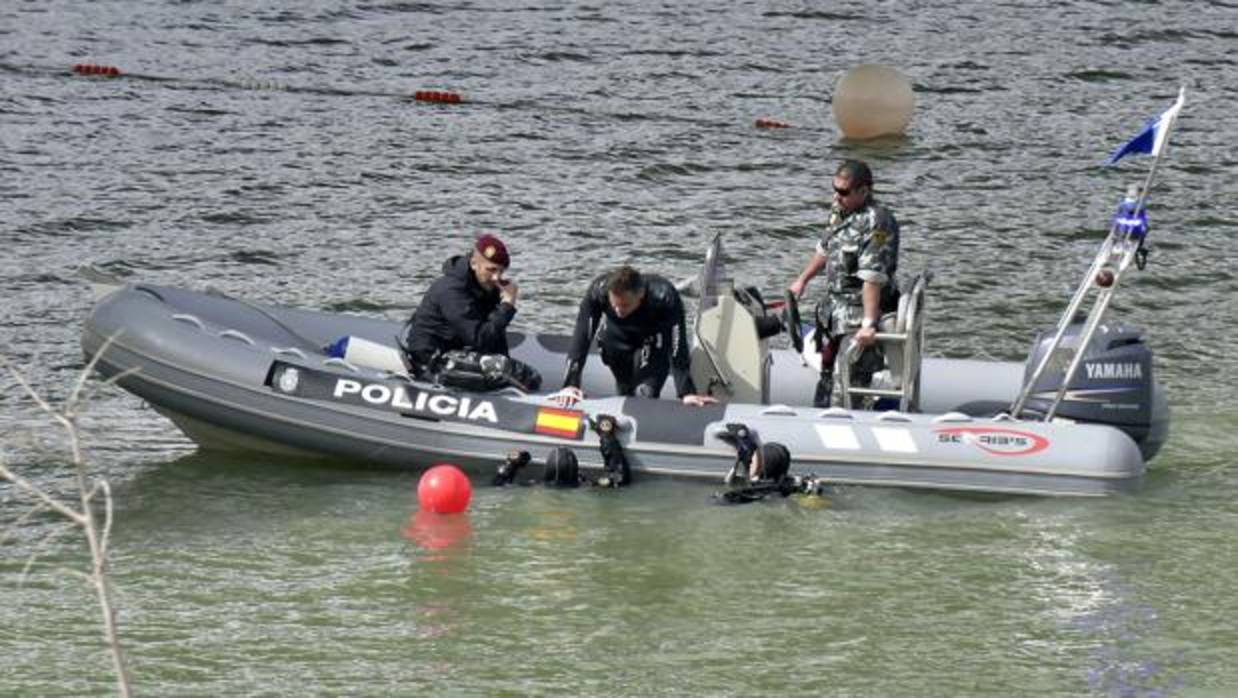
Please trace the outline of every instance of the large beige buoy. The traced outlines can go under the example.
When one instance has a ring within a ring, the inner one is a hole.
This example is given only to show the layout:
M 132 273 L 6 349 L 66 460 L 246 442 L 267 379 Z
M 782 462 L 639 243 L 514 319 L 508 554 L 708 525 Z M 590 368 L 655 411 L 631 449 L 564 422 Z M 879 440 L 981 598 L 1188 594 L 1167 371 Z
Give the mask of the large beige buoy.
M 832 102 L 832 110 L 836 122 L 845 137 L 856 139 L 868 139 L 880 136 L 902 134 L 910 122 L 914 106 L 914 98 L 910 82 L 897 70 L 889 66 L 870 64 L 862 64 L 854 67 L 845 72 L 837 84 Z

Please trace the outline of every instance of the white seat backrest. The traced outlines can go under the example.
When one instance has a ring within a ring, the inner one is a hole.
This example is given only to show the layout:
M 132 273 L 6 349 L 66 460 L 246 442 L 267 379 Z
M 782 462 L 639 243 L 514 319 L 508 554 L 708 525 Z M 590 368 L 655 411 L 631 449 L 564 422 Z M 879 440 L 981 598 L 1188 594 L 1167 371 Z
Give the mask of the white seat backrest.
M 911 293 L 906 294 L 901 294 L 898 303 L 897 316 L 894 331 L 900 333 L 906 332 L 909 322 L 908 313 L 908 309 L 911 302 Z
M 928 279 L 926 275 L 919 275 L 914 279 L 911 290 L 900 295 L 896 313 L 888 313 L 883 316 L 880 326 L 882 331 L 903 334 L 916 330 L 919 323 L 917 319 L 910 316 L 913 311 L 919 314 L 923 312 L 924 297 Z M 902 383 L 904 371 L 904 361 L 908 347 L 902 342 L 886 342 L 884 346 L 886 361 L 886 367 L 893 382 L 898 385 Z M 918 347 L 916 353 L 918 359 L 920 351 Z M 912 375 L 917 373 L 913 368 Z

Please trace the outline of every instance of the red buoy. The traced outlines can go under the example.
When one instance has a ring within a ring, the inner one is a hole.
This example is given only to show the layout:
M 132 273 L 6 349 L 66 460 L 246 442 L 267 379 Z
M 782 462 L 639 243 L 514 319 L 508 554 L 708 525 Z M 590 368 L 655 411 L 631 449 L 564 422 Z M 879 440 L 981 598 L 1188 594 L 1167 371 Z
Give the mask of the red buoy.
M 417 488 L 418 500 L 422 510 L 442 514 L 452 514 L 465 511 L 471 499 L 472 490 L 470 480 L 457 466 L 449 464 L 440 464 L 431 468 L 422 475 Z

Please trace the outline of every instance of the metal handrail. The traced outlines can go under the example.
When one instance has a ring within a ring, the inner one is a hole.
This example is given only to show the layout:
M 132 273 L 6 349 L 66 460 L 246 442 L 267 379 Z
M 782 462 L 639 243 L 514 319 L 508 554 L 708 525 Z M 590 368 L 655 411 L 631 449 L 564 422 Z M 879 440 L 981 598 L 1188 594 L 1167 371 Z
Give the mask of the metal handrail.
M 928 283 L 932 277 L 931 272 L 923 272 L 917 278 L 911 290 L 906 311 L 906 324 L 903 332 L 877 332 L 875 338 L 878 342 L 895 344 L 900 343 L 904 346 L 899 389 L 886 389 L 866 387 L 854 387 L 850 385 L 850 367 L 858 355 L 859 348 L 850 332 L 844 339 L 846 347 L 836 359 L 836 371 L 840 381 L 842 405 L 850 406 L 851 395 L 898 398 L 900 412 L 909 412 L 918 404 L 919 394 L 918 390 L 924 327 L 921 305 Z

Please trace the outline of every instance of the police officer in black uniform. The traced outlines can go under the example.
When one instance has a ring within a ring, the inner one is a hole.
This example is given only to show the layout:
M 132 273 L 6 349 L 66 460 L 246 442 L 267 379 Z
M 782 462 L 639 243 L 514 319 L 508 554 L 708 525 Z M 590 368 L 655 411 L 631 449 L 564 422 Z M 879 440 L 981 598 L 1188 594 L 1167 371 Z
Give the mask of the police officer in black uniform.
M 423 378 L 437 371 L 436 361 L 447 351 L 466 350 L 480 354 L 509 356 L 506 330 L 517 311 L 518 285 L 504 276 L 510 264 L 510 256 L 504 243 L 494 235 L 486 234 L 478 238 L 469 254 L 453 256 L 443 263 L 443 275 L 432 284 L 405 327 L 403 339 L 407 360 L 412 374 Z M 529 367 L 514 362 L 523 387 L 534 391 L 540 384 L 540 377 Z
M 673 284 L 663 277 L 653 274 L 642 274 L 630 266 L 625 265 L 593 279 L 581 303 L 568 355 L 564 387 L 554 398 L 560 405 L 569 406 L 582 398 L 581 384 L 583 368 L 593 338 L 598 334 L 602 360 L 615 377 L 617 394 L 657 398 L 669 374 L 673 373 L 677 393 L 684 403 L 697 406 L 717 402 L 710 396 L 698 395 L 690 374 L 690 357 L 683 303 Z

